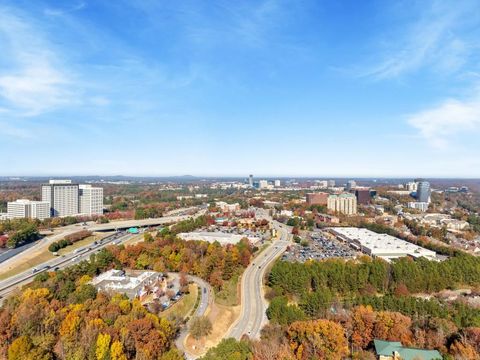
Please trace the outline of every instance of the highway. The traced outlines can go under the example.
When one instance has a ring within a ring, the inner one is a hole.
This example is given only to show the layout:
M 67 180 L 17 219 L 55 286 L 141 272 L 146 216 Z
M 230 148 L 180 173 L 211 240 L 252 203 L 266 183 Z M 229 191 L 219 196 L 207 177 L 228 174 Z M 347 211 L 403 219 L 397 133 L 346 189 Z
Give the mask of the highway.
M 88 230 L 93 232 L 98 231 L 104 231 L 126 229 L 132 227 L 139 227 L 159 225 L 177 222 L 191 218 L 195 218 L 205 213 L 205 209 L 199 206 L 200 211 L 193 215 L 187 215 L 187 212 L 191 212 L 193 208 L 184 208 L 175 210 L 175 215 L 157 218 L 136 220 L 113 221 L 106 224 L 97 224 L 93 222 L 88 222 L 87 225 L 75 224 L 56 229 L 54 234 L 45 237 L 32 246 L 6 260 L 1 263 L 2 269 L 14 268 L 19 262 L 31 259 L 33 254 L 35 254 L 39 248 L 45 247 L 55 241 L 61 240 L 66 236 L 82 230 Z
M 251 339 L 255 339 L 259 338 L 261 328 L 269 321 L 266 317 L 267 302 L 264 297 L 263 290 L 263 281 L 266 270 L 270 264 L 282 254 L 290 243 L 290 237 L 289 228 L 273 220 L 274 227 L 280 233 L 280 239 L 274 242 L 267 248 L 257 256 L 245 271 L 241 280 L 241 312 L 239 317 L 226 335 L 226 338 L 232 337 L 238 340 L 244 335 L 248 335 Z
M 87 246 L 78 249 L 66 255 L 58 257 L 38 265 L 19 274 L 13 276 L 0 282 L 0 304 L 6 296 L 7 296 L 20 286 L 32 280 L 37 275 L 43 272 L 62 269 L 80 262 L 89 259 L 90 255 L 97 252 L 106 246 L 112 244 L 119 244 L 137 235 L 119 232 L 100 240 L 95 244 L 93 243 Z

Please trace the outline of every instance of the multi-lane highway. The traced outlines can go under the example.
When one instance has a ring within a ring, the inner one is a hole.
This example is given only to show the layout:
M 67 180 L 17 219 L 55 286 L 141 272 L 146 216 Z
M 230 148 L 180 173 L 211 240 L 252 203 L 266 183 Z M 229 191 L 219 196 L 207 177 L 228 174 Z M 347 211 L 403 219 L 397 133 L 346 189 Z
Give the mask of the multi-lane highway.
M 55 230 L 55 234 L 47 236 L 32 246 L 1 263 L 3 271 L 14 268 L 18 263 L 31 260 L 35 257 L 38 252 L 38 249 L 45 248 L 51 243 L 62 239 L 66 236 L 82 230 L 88 230 L 93 232 L 98 231 L 104 231 L 126 229 L 130 227 L 155 226 L 158 225 L 173 223 L 191 218 L 197 217 L 205 213 L 205 207 L 199 207 L 195 208 L 187 208 L 177 209 L 172 215 L 159 218 L 136 220 L 115 221 L 105 224 L 97 224 L 93 222 L 89 222 L 85 225 L 78 224 L 66 226 Z M 196 209 L 199 210 L 195 215 L 188 214 Z
M 290 237 L 288 229 L 277 222 L 273 222 L 275 229 L 280 233 L 280 239 L 274 242 L 256 257 L 243 274 L 241 282 L 241 313 L 238 319 L 232 326 L 226 336 L 240 339 L 244 334 L 254 339 L 259 337 L 261 328 L 267 323 L 266 312 L 267 304 L 264 297 L 263 290 L 263 281 L 266 270 L 270 264 L 284 252 L 290 243 Z
M 80 261 L 89 259 L 90 255 L 99 251 L 107 245 L 118 244 L 129 239 L 134 235 L 122 232 L 119 232 L 105 238 L 82 248 L 79 248 L 73 252 L 63 256 L 58 257 L 38 265 L 35 267 L 1 281 L 0 282 L 0 303 L 7 296 L 20 286 L 32 280 L 37 275 L 46 271 L 52 271 L 60 269 L 79 263 Z

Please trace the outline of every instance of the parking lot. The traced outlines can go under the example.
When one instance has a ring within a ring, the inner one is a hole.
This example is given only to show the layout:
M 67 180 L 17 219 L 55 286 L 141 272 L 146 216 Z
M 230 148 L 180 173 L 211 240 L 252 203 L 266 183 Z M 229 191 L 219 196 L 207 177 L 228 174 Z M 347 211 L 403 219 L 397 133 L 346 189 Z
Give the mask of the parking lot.
M 357 256 L 357 253 L 347 245 L 342 243 L 319 231 L 309 233 L 308 246 L 303 246 L 299 244 L 291 245 L 283 255 L 282 260 L 294 262 L 304 262 L 308 260 L 321 260 L 331 258 L 353 258 Z

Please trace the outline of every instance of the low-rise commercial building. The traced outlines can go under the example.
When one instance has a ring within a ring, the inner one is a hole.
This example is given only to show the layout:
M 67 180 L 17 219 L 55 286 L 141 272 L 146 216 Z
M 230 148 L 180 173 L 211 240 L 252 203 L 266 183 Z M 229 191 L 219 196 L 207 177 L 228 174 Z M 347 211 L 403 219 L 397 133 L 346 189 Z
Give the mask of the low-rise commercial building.
M 33 201 L 25 199 L 20 199 L 13 202 L 7 202 L 7 216 L 9 219 L 20 218 L 29 218 L 43 220 L 50 217 L 50 203 L 45 201 Z
M 215 232 L 199 231 L 200 232 L 179 233 L 177 236 L 182 239 L 187 241 L 191 240 L 204 241 L 211 243 L 217 242 L 222 245 L 231 244 L 236 244 L 246 237 L 252 244 L 254 244 L 261 240 L 259 237 L 242 235 L 229 233 L 225 233 L 216 231 Z
M 387 261 L 398 258 L 408 256 L 414 258 L 424 257 L 430 260 L 436 260 L 436 252 L 405 241 L 387 234 L 379 234 L 364 228 L 343 227 L 329 229 L 336 237 L 348 243 L 354 248 L 368 255 L 381 258 Z

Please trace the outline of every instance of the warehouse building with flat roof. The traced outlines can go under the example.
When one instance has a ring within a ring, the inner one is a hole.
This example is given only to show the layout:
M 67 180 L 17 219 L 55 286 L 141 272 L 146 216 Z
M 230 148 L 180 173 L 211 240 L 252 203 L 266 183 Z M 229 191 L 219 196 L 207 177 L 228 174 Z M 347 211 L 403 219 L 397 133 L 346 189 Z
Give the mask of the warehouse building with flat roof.
M 373 257 L 378 257 L 388 261 L 398 258 L 408 256 L 416 259 L 417 258 L 423 257 L 429 260 L 438 260 L 435 252 L 408 242 L 387 234 L 379 234 L 364 228 L 346 227 L 329 228 L 329 231 L 339 239 L 348 243 L 355 249 Z

